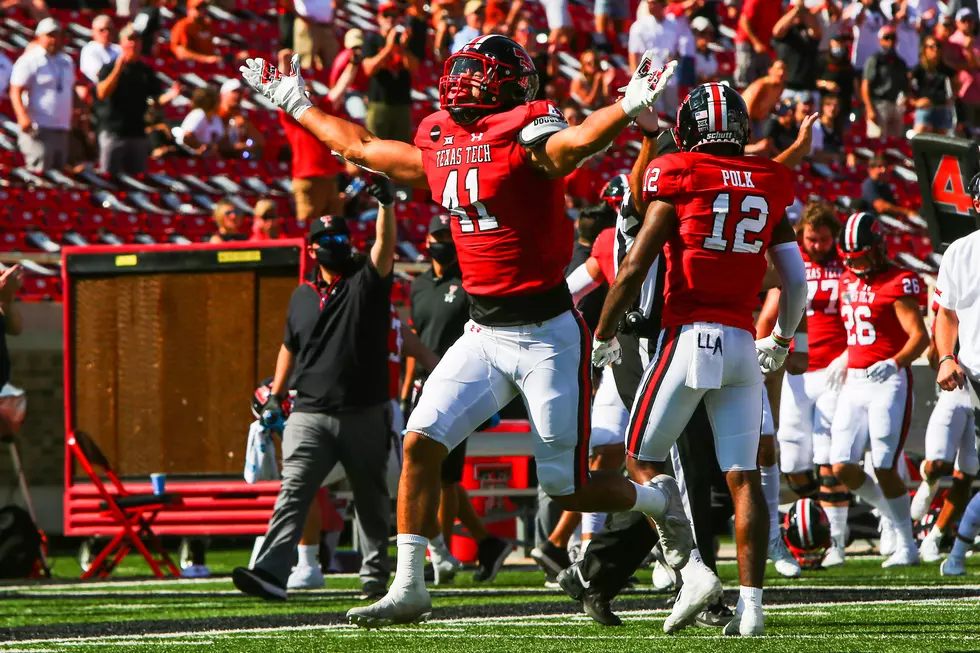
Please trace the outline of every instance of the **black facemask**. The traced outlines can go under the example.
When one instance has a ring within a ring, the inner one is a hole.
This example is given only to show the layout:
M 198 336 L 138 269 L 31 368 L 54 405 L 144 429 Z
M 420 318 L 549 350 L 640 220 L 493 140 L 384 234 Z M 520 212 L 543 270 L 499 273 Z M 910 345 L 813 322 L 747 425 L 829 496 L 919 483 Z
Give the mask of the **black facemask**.
M 318 263 L 329 270 L 339 272 L 344 271 L 351 261 L 352 252 L 352 248 L 350 244 L 331 243 L 325 246 L 321 245 L 315 252 L 316 259 Z
M 454 242 L 433 242 L 428 245 L 428 250 L 430 257 L 441 265 L 446 265 L 453 262 L 456 258 L 456 250 Z

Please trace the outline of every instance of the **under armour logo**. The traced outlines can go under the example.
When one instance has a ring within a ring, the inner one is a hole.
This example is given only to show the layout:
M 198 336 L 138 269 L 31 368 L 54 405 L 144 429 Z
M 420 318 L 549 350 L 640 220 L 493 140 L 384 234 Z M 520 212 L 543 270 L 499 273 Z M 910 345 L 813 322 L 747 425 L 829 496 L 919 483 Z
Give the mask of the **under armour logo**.
M 478 142 L 482 141 L 482 140 L 484 133 L 480 132 L 482 133 L 472 133 L 471 136 L 471 142 Z
M 454 135 L 444 136 L 444 145 L 453 145 L 454 143 Z

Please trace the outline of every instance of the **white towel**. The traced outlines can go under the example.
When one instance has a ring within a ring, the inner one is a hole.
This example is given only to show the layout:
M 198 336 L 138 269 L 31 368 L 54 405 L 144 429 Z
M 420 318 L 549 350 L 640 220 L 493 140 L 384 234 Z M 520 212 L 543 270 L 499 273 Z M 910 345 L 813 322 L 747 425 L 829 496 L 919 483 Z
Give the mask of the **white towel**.
M 270 430 L 263 427 L 257 419 L 250 425 L 245 459 L 244 478 L 250 484 L 265 480 L 281 480 L 276 459 L 275 448 Z
M 694 339 L 693 348 L 685 383 L 689 387 L 695 389 L 717 389 L 721 387 L 724 367 L 724 331 L 721 325 L 716 323 L 695 323 L 692 328 Z

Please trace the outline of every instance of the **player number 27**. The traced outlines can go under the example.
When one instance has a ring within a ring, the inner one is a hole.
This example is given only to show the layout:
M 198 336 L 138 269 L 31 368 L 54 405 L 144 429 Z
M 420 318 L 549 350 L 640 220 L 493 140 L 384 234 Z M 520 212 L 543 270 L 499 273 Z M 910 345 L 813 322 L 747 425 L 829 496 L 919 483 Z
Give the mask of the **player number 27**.
M 745 216 L 738 221 L 735 228 L 734 240 L 732 244 L 724 237 L 726 223 L 730 214 L 730 201 L 731 197 L 729 193 L 720 193 L 715 199 L 712 208 L 715 218 L 712 231 L 712 235 L 705 238 L 704 247 L 709 250 L 756 254 L 762 250 L 762 241 L 745 241 L 746 234 L 758 234 L 765 228 L 769 213 L 768 203 L 764 197 L 756 195 L 746 195 L 741 203 L 740 210 L 741 214 Z M 754 211 L 758 211 L 758 217 L 753 217 L 749 214 Z
M 474 167 L 467 171 L 464 180 L 464 190 L 468 196 L 468 203 L 462 207 L 459 199 L 458 170 L 454 169 L 448 173 L 441 201 L 442 205 L 458 218 L 462 233 L 482 232 L 499 228 L 498 222 L 495 217 L 488 215 L 485 205 L 479 200 L 479 181 L 478 168 Z

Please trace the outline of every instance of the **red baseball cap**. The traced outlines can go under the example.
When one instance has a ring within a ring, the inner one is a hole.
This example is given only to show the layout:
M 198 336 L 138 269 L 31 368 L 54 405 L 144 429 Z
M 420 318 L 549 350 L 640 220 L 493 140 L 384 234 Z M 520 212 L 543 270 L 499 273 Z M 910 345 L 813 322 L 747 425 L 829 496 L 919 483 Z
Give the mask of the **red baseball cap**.
M 400 12 L 400 8 L 398 4 L 391 0 L 382 0 L 378 6 L 378 14 L 382 14 L 393 9 Z

